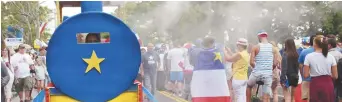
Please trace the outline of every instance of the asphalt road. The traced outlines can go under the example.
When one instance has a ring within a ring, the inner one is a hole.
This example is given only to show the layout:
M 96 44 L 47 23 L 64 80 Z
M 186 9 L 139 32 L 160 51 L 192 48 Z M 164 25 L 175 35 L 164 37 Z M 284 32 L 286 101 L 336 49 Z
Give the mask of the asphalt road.
M 158 91 L 155 95 L 156 100 L 159 102 L 191 102 L 189 101 L 188 101 L 177 96 L 175 96 L 169 93 L 170 92 L 162 91 Z M 282 91 L 280 87 L 278 87 L 278 91 L 279 95 L 278 94 L 279 102 L 281 102 L 281 101 L 283 98 Z M 18 96 L 16 95 L 17 96 L 13 98 L 11 102 L 20 102 L 20 100 Z M 35 97 L 38 93 L 35 89 L 32 94 L 32 97 Z M 146 100 L 144 100 L 144 102 L 149 102 Z
M 163 91 L 159 91 L 155 96 L 158 102 L 191 102 L 189 101 L 188 101 L 177 96 L 175 96 L 171 94 L 168 92 Z M 282 102 L 283 98 L 282 90 L 280 86 L 278 88 L 278 101 L 281 102 Z M 148 101 L 143 101 L 146 102 Z

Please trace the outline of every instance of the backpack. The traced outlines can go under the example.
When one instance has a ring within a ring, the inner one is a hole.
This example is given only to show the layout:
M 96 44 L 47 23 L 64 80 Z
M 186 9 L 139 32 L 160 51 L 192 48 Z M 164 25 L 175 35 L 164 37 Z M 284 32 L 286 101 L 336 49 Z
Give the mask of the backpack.
M 340 59 L 339 59 L 337 63 L 337 67 L 338 75 L 337 84 L 340 84 L 341 86 L 342 82 L 342 58 Z

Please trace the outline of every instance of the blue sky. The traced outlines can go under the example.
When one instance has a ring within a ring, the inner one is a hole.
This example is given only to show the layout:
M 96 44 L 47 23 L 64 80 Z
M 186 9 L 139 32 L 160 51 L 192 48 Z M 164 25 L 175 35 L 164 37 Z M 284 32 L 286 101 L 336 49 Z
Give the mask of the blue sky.
M 46 6 L 53 11 L 50 15 L 50 17 L 54 18 L 54 19 L 48 22 L 47 27 L 47 28 L 51 30 L 49 31 L 52 35 L 54 31 L 57 26 L 56 23 L 57 18 L 55 17 L 57 17 L 56 12 L 56 6 L 54 2 L 55 1 L 39 1 L 41 6 Z M 67 7 L 63 8 L 63 13 L 62 11 L 63 15 L 61 16 L 68 16 L 70 17 L 77 14 L 81 13 L 81 8 L 79 7 Z M 104 6 L 103 11 L 107 13 L 111 13 L 116 9 L 118 8 L 115 6 L 111 6 L 113 7 L 105 7 Z

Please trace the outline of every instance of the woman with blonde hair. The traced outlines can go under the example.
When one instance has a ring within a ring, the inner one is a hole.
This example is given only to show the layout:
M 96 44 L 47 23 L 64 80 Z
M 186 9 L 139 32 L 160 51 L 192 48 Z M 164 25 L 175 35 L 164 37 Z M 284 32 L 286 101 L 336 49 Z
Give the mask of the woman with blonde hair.
M 246 39 L 242 38 L 240 38 L 237 43 L 237 48 L 238 52 L 234 54 L 233 54 L 229 48 L 226 48 L 225 53 L 225 60 L 231 62 L 233 62 L 232 69 L 232 78 L 229 79 L 231 79 L 232 87 L 233 90 L 231 90 L 233 94 L 233 102 L 246 102 L 246 94 L 247 82 L 248 78 L 247 73 L 249 65 L 249 54 L 247 50 L 247 47 L 248 43 Z

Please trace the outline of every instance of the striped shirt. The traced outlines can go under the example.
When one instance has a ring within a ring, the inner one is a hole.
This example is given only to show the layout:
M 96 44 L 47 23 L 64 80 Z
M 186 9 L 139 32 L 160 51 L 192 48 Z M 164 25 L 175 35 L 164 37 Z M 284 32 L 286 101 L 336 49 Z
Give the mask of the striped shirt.
M 256 55 L 255 60 L 256 64 L 254 69 L 253 72 L 253 73 L 257 72 L 259 73 L 263 73 L 272 74 L 273 64 L 273 48 L 272 44 L 269 43 L 265 44 L 260 43 L 259 46 L 260 46 L 259 53 Z

